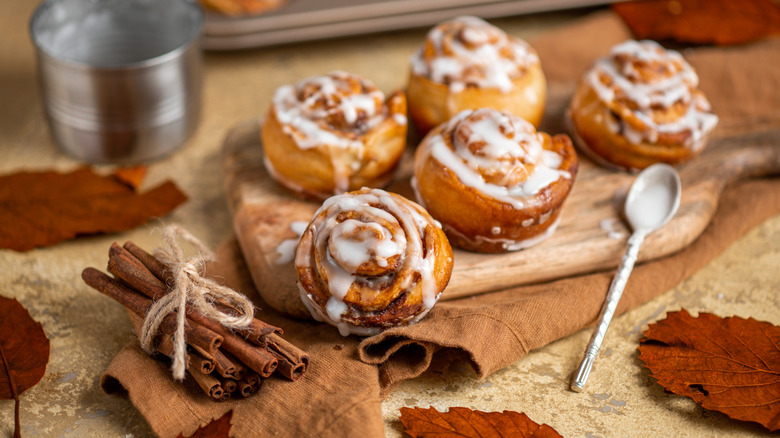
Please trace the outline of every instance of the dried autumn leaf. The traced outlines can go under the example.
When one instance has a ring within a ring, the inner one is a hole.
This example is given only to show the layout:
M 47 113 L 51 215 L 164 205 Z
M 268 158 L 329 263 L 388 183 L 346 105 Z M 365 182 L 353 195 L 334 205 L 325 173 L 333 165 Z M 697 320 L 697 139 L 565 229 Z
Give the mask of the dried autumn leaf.
M 46 172 L 23 172 L 0 177 L 0 247 L 25 252 L 36 247 L 51 245 L 81 235 L 118 232 L 136 227 L 154 217 L 164 216 L 177 206 L 186 200 L 186 196 L 171 182 L 166 182 L 153 189 L 141 194 L 137 193 L 129 186 L 110 176 L 104 177 L 97 175 L 86 167 L 70 173 Z
M 726 0 L 649 0 L 651 1 L 623 2 L 614 4 L 613 8 L 631 29 L 637 38 L 658 40 L 671 39 L 686 43 L 727 45 L 744 43 L 780 33 L 780 4 L 772 0 L 744 0 L 740 1 Z
M 667 314 L 665 319 L 649 326 L 639 347 L 640 358 L 662 386 L 673 393 L 690 397 L 707 409 L 718 411 L 738 420 L 757 422 L 772 431 L 780 430 L 780 327 L 750 318 L 746 319 L 735 317 L 722 318 L 708 313 L 700 313 L 698 318 L 694 318 L 685 310 Z
M 400 411 L 400 419 L 407 434 L 413 437 L 435 437 L 439 438 L 458 437 L 502 437 L 533 438 L 562 437 L 553 428 L 545 424 L 540 425 L 531 420 L 526 414 L 512 411 L 494 412 L 484 412 L 462 407 L 451 407 L 447 413 L 441 413 L 434 408 L 424 409 L 419 407 L 411 408 L 402 407 Z
M 139 166 L 127 167 L 122 167 L 117 169 L 114 174 L 114 177 L 134 190 L 138 190 L 148 170 L 148 167 L 144 165 L 137 165 Z
M 186 438 L 229 438 L 229 435 L 231 427 L 231 421 L 233 413 L 231 409 L 221 417 L 213 420 L 206 425 L 198 428 L 194 433 Z M 185 438 L 183 434 L 179 434 L 177 438 Z
M 20 437 L 19 410 L 19 396 L 27 390 L 37 384 L 44 375 L 49 358 L 49 342 L 40 323 L 33 320 L 26 309 L 16 300 L 0 296 L 0 399 L 15 399 L 15 437 Z

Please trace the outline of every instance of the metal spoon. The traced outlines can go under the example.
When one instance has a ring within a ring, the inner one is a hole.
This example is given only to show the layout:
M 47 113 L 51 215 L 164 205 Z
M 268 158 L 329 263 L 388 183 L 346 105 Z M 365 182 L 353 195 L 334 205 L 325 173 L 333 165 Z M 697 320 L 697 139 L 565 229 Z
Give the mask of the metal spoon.
M 681 195 L 681 184 L 678 174 L 671 166 L 664 164 L 654 164 L 643 170 L 636 178 L 629 191 L 625 201 L 624 211 L 633 232 L 628 241 L 628 246 L 615 276 L 611 284 L 601 311 L 597 325 L 591 337 L 576 376 L 571 386 L 572 391 L 579 392 L 583 390 L 626 284 L 638 255 L 639 250 L 646 236 L 668 222 L 678 209 Z

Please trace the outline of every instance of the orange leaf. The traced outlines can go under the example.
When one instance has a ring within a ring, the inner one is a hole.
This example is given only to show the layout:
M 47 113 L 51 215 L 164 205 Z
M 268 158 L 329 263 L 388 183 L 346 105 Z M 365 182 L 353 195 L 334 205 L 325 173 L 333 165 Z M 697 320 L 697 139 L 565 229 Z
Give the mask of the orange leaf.
M 52 245 L 79 235 L 117 232 L 133 228 L 146 222 L 151 218 L 163 216 L 186 200 L 186 196 L 171 182 L 167 182 L 149 191 L 140 194 L 130 187 L 111 176 L 103 177 L 97 175 L 86 167 L 67 174 L 55 172 L 23 172 L 0 177 L 0 248 L 7 248 L 19 251 L 27 251 L 36 247 Z
M 667 314 L 666 319 L 650 325 L 646 331 L 639 347 L 640 358 L 662 386 L 675 394 L 689 396 L 705 408 L 721 412 L 735 419 L 756 422 L 773 431 L 780 430 L 780 327 L 750 318 L 746 319 L 735 317 L 722 318 L 708 313 L 700 313 L 698 318 L 694 318 L 685 310 Z
M 652 0 L 646 1 L 615 3 L 613 8 L 629 26 L 637 38 L 658 40 L 671 39 L 686 43 L 727 45 L 744 43 L 780 33 L 780 4 L 772 0 L 744 0 L 740 1 L 726 0 Z
M 44 375 L 49 358 L 50 345 L 41 325 L 32 319 L 26 309 L 16 300 L 0 296 L 0 399 L 15 399 L 15 437 L 19 436 L 20 427 L 19 420 L 19 396 L 28 389 L 36 385 Z
M 186 438 L 229 438 L 229 435 L 231 427 L 231 421 L 233 413 L 231 409 L 221 417 L 213 420 L 204 426 L 200 427 L 191 435 Z M 184 438 L 183 434 L 179 434 L 177 438 Z
M 121 182 L 129 186 L 134 190 L 138 190 L 147 172 L 148 168 L 145 164 L 132 167 L 122 167 L 117 169 L 114 174 L 114 177 Z
M 402 407 L 400 411 L 400 419 L 404 426 L 406 433 L 413 437 L 435 437 L 439 438 L 460 437 L 501 437 L 506 438 L 511 437 L 524 438 L 529 437 L 542 438 L 562 437 L 554 429 L 545 424 L 540 425 L 531 420 L 526 414 L 512 411 L 494 412 L 483 412 L 461 407 L 451 407 L 447 413 L 441 413 L 432 407 L 428 409 Z

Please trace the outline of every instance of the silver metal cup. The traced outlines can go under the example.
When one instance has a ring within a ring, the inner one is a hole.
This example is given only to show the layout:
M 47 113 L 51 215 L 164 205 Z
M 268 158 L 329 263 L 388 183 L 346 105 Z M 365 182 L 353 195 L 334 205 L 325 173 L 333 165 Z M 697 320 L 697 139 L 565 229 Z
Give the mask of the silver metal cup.
M 30 33 L 37 50 L 38 68 L 45 109 L 53 137 L 66 152 L 82 160 L 105 163 L 135 163 L 159 158 L 174 151 L 188 139 L 196 127 L 200 115 L 202 80 L 202 56 L 200 43 L 203 15 L 199 6 L 190 0 L 45 0 L 31 17 Z

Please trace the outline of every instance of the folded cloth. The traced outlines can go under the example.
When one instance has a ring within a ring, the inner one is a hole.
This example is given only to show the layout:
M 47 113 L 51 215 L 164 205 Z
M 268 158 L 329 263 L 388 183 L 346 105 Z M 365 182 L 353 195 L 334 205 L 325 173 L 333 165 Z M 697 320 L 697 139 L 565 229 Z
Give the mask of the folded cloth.
M 604 272 L 569 278 L 538 285 L 524 286 L 453 301 L 439 302 L 426 318 L 416 325 L 393 329 L 369 338 L 341 337 L 335 329 L 324 324 L 288 319 L 274 312 L 260 300 L 254 288 L 235 239 L 231 239 L 218 250 L 218 262 L 209 267 L 209 275 L 223 279 L 228 286 L 248 294 L 262 310 L 258 317 L 285 330 L 284 337 L 309 353 L 312 361 L 306 375 L 296 383 L 270 377 L 254 397 L 217 403 L 204 396 L 189 380 L 183 384 L 172 382 L 167 364 L 147 358 L 135 341 L 124 348 L 110 364 L 100 383 L 106 392 L 127 395 L 161 438 L 192 434 L 199 427 L 233 409 L 231 436 L 382 436 L 384 432 L 380 401 L 401 381 L 423 374 L 437 357 L 463 358 L 483 377 L 520 359 L 529 351 L 575 332 L 595 322 L 614 272 Z M 751 228 L 780 211 L 780 179 L 770 178 L 741 183 L 724 192 L 712 223 L 694 243 L 676 254 L 635 267 L 617 311 L 621 313 L 662 294 L 698 270 Z M 722 86 L 705 90 L 729 132 L 773 129 L 780 148 L 780 121 L 775 107 L 779 91 L 747 82 L 767 79 L 763 75 L 779 75 L 768 66 L 767 46 L 780 47 L 780 40 L 774 40 L 734 49 L 704 48 L 688 57 L 702 75 L 716 75 Z M 574 81 L 597 57 L 607 53 L 611 45 L 628 37 L 627 31 L 613 15 L 600 13 L 534 42 L 550 81 Z M 738 62 L 751 67 L 746 75 L 738 75 L 732 64 Z

